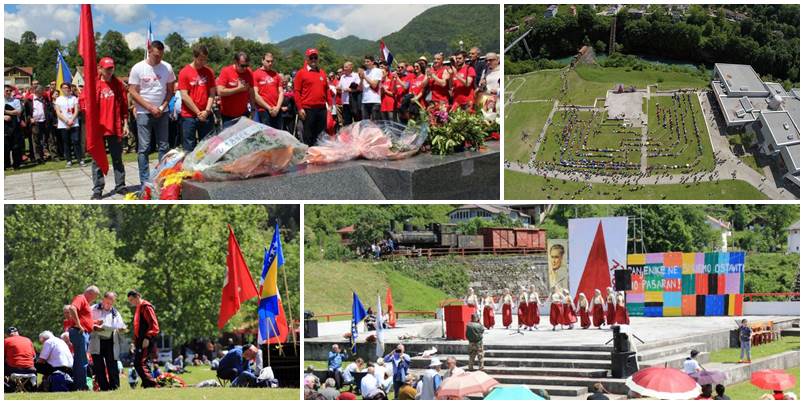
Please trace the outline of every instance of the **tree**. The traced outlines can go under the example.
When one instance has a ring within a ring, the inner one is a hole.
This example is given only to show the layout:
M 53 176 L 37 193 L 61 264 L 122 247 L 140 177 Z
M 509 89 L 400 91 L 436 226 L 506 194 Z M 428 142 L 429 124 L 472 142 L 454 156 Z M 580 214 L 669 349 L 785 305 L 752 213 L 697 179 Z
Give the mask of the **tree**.
M 91 284 L 95 284 L 104 292 L 110 290 L 123 294 L 129 289 L 138 287 L 142 270 L 120 259 L 114 252 L 120 245 L 99 205 L 7 205 L 5 227 L 5 249 L 8 261 L 5 271 L 5 326 L 16 326 L 23 335 L 36 335 L 43 330 L 51 330 L 58 334 L 63 320 L 62 307 Z M 131 319 L 130 311 L 126 304 L 118 304 L 118 308 L 126 321 Z
M 170 49 L 170 52 L 175 52 L 179 53 L 184 49 L 188 48 L 188 43 L 180 34 L 176 32 L 172 32 L 166 36 L 164 40 L 164 44 Z
M 110 57 L 115 61 L 116 65 L 127 66 L 132 55 L 128 45 L 124 37 L 119 31 L 109 30 L 103 36 L 99 43 L 97 51 L 98 57 Z
M 36 73 L 36 78 L 43 86 L 55 80 L 56 74 L 56 69 L 55 64 L 57 52 L 61 47 L 60 41 L 48 39 L 43 42 L 38 51 L 37 60 L 36 64 L 34 66 L 34 70 Z

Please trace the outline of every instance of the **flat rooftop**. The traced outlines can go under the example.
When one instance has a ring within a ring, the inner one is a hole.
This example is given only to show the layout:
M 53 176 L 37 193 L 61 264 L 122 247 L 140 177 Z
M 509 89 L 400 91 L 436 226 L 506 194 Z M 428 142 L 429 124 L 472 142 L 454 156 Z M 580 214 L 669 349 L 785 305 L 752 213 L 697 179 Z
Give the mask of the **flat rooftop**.
M 716 63 L 715 68 L 717 74 L 723 81 L 726 86 L 727 92 L 766 92 L 767 88 L 758 75 L 750 65 Z
M 785 159 L 787 161 L 791 161 L 794 165 L 794 167 L 787 167 L 788 171 L 795 172 L 800 171 L 800 155 L 801 151 L 800 148 L 800 143 L 792 145 L 783 148 L 782 153 L 787 155 Z
M 761 115 L 761 119 L 773 138 L 774 142 L 777 146 L 793 145 L 800 141 L 800 134 L 796 124 L 790 115 L 787 111 L 764 111 Z

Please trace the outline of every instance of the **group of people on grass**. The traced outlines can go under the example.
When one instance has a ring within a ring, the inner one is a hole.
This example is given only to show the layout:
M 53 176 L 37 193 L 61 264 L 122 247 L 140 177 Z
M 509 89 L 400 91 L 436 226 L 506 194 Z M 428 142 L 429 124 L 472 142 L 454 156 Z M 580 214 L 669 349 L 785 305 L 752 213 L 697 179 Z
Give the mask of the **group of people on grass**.
M 558 327 L 573 329 L 577 322 L 583 330 L 594 326 L 600 329 L 605 325 L 630 324 L 630 319 L 625 303 L 625 292 L 615 292 L 610 286 L 606 291 L 605 299 L 600 290 L 595 289 L 595 295 L 590 302 L 583 292 L 578 294 L 577 305 L 568 290 L 555 286 L 553 292 L 549 297 L 550 312 L 549 321 L 554 332 Z M 504 289 L 502 297 L 496 300 L 489 292 L 484 299 L 477 296 L 473 288 L 469 288 L 468 293 L 464 300 L 465 304 L 474 308 L 476 314 L 482 318 L 483 325 L 487 330 L 495 327 L 495 313 L 502 312 L 502 326 L 507 329 L 511 326 L 513 319 L 513 308 L 517 310 L 517 330 L 537 330 L 541 320 L 539 311 L 543 303 L 534 284 L 528 288 L 522 286 L 516 298 L 512 294 L 508 288 Z
M 365 119 L 407 122 L 428 105 L 449 110 L 461 109 L 474 110 L 476 92 L 488 94 L 496 100 L 500 87 L 501 73 L 498 54 L 481 55 L 479 48 L 456 52 L 449 57 L 437 52 L 430 60 L 424 55 L 411 64 L 401 61 L 390 63 L 367 54 L 359 66 L 348 60 L 337 71 L 328 73 L 319 66 L 319 51 L 313 48 L 306 49 L 304 65 L 289 74 L 277 72 L 273 53 L 266 53 L 254 69 L 246 52 L 235 52 L 230 65 L 225 66 L 216 74 L 207 63 L 209 51 L 205 45 L 197 44 L 192 48 L 193 60 L 176 74 L 172 66 L 163 60 L 165 45 L 159 40 L 150 42 L 146 59 L 132 66 L 126 83 L 115 75 L 115 60 L 109 56 L 101 58 L 98 65 L 99 77 L 96 98 L 100 107 L 99 122 L 106 149 L 110 155 L 115 179 L 114 193 L 126 193 L 125 170 L 122 157 L 124 149 L 136 148 L 140 185 L 149 179 L 149 154 L 155 150 L 161 160 L 170 148 L 180 147 L 190 152 L 203 139 L 234 124 L 240 117 L 248 117 L 271 127 L 293 133 L 308 145 L 314 145 L 329 125 L 335 128 Z M 31 87 L 22 91 L 10 85 L 5 86 L 5 122 L 6 168 L 18 169 L 25 163 L 39 163 L 55 159 L 85 165 L 84 150 L 86 133 L 83 111 L 87 95 L 80 86 L 65 82 L 58 89 L 53 82 L 45 88 L 34 81 Z M 102 198 L 105 184 L 104 175 L 93 161 L 93 200 Z

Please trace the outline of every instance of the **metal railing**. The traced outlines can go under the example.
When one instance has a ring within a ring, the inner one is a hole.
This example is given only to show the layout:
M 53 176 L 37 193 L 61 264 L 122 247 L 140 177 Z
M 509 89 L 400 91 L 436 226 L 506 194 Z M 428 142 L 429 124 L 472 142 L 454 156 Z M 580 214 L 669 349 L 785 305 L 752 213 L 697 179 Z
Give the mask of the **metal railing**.
M 747 301 L 754 301 L 754 298 L 772 297 L 775 298 L 788 298 L 787 301 L 796 301 L 800 300 L 800 292 L 766 292 L 762 293 L 747 293 L 743 294 L 744 300 Z M 763 299 L 757 299 L 761 301 Z
M 390 254 L 383 255 L 382 258 L 405 257 L 432 257 L 452 255 L 462 256 L 479 255 L 523 255 L 543 253 L 547 250 L 543 248 L 533 248 L 519 247 L 497 248 L 492 247 L 476 248 L 440 247 L 438 248 L 399 249 Z

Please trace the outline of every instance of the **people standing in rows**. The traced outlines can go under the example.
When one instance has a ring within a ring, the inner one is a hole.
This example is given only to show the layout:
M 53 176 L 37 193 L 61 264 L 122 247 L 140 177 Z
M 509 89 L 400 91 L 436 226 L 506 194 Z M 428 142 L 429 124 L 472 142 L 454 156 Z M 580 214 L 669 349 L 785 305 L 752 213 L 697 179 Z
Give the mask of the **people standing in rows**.
M 235 124 L 240 117 L 253 117 L 256 111 L 254 98 L 255 94 L 253 90 L 254 86 L 254 81 L 251 69 L 249 67 L 249 57 L 247 53 L 243 52 L 237 52 L 234 55 L 232 64 L 222 68 L 216 81 L 217 94 L 220 96 L 220 108 L 221 112 L 222 128 L 225 129 Z
M 115 64 L 113 58 L 105 57 L 99 61 L 99 73 L 100 79 L 97 84 L 97 101 L 99 109 L 99 128 L 104 140 L 104 146 L 110 153 L 115 182 L 113 193 L 121 194 L 125 193 L 125 167 L 123 161 L 122 137 L 127 134 L 128 102 L 125 88 L 123 82 L 115 76 Z M 105 186 L 105 176 L 94 158 L 92 164 L 93 187 L 91 199 L 100 200 Z
M 599 289 L 595 289 L 595 294 L 592 301 L 592 320 L 593 326 L 597 327 L 598 329 L 602 329 L 602 327 L 605 323 L 605 319 L 604 308 L 605 302 Z
M 473 85 L 476 89 L 482 87 L 481 83 L 484 73 L 488 68 L 488 53 L 486 56 L 486 60 L 480 59 L 481 51 L 479 47 L 472 47 L 468 53 L 468 58 L 465 63 L 473 69 L 476 74 L 474 80 Z
M 381 97 L 380 93 L 383 79 L 383 74 L 382 70 L 376 67 L 375 63 L 374 56 L 370 55 L 366 55 L 364 59 L 364 68 L 358 70 L 358 75 L 360 79 L 360 84 L 362 88 L 362 119 L 378 120 L 381 119 Z
M 508 329 L 512 322 L 512 317 L 513 297 L 512 297 L 509 289 L 505 287 L 502 300 L 502 323 L 505 328 Z
M 532 329 L 530 328 L 534 325 L 530 323 L 530 318 L 528 310 L 528 293 L 525 287 L 523 285 L 520 289 L 520 293 L 518 297 L 518 325 L 517 329 L 519 330 L 523 327 L 527 330 Z
M 138 165 L 140 183 L 144 185 L 149 179 L 149 158 L 152 135 L 156 142 L 159 161 L 167 153 L 169 145 L 168 133 L 169 127 L 167 112 L 169 102 L 174 92 L 176 77 L 170 64 L 162 60 L 164 52 L 164 44 L 160 41 L 152 41 L 148 50 L 147 59 L 134 65 L 129 74 L 129 94 L 134 101 L 136 112 Z
M 4 88 L 5 103 L 4 110 L 4 145 L 5 153 L 4 168 L 18 169 L 21 165 L 23 152 L 22 147 L 23 138 L 20 123 L 22 118 L 23 108 L 20 100 L 13 95 L 13 86 L 6 84 Z M 58 124 L 63 125 L 60 119 Z
M 31 114 L 29 120 L 29 125 L 31 129 L 35 147 L 36 163 L 44 163 L 50 156 L 47 154 L 49 137 L 49 129 L 47 120 L 48 110 L 51 106 L 49 105 L 50 101 L 44 96 L 44 91 L 41 86 L 36 85 L 30 101 L 31 109 Z
M 450 110 L 460 109 L 473 111 L 475 83 L 477 75 L 473 67 L 465 63 L 466 55 L 465 51 L 460 51 L 454 54 L 455 65 L 452 68 L 452 80 L 451 85 L 453 102 Z
M 341 92 L 341 100 L 343 104 L 342 113 L 343 111 L 343 124 L 348 125 L 360 120 L 360 111 L 362 103 L 360 99 L 362 88 L 358 85 L 360 81 L 359 75 L 353 71 L 354 63 L 346 61 L 343 65 L 343 72 L 340 78 L 338 85 Z
M 556 331 L 556 326 L 561 325 L 562 330 L 564 327 L 564 323 L 563 321 L 564 317 L 563 296 L 560 287 L 556 285 L 552 294 L 551 295 L 550 318 L 550 322 L 553 327 L 553 331 Z
M 488 293 L 484 300 L 483 311 L 483 323 L 486 329 L 490 329 L 494 327 L 495 323 L 495 305 L 494 298 Z
M 536 329 L 540 322 L 539 306 L 540 308 L 541 302 L 537 291 L 535 285 L 531 284 L 530 286 L 530 290 L 528 294 L 528 314 L 531 331 L 532 330 Z
M 326 129 L 327 115 L 327 104 L 328 82 L 326 72 L 319 67 L 319 54 L 317 49 L 311 48 L 305 51 L 306 64 L 297 71 L 293 84 L 295 102 L 298 109 L 298 115 L 303 123 L 302 141 L 309 146 L 315 145 L 318 137 Z
M 192 49 L 193 61 L 186 66 L 180 71 L 178 79 L 178 89 L 181 96 L 181 121 L 182 147 L 187 154 L 193 151 L 198 143 L 213 133 L 214 125 L 213 103 L 217 92 L 215 73 L 207 64 L 209 53 L 208 48 L 202 44 L 195 44 Z
M 282 75 L 274 69 L 275 62 L 273 54 L 269 52 L 264 55 L 261 67 L 255 70 L 253 74 L 254 80 L 254 97 L 256 104 L 260 122 L 265 125 L 281 130 L 283 129 L 281 112 L 280 110 L 284 100 L 284 93 L 282 85 Z
M 390 72 L 386 69 L 382 69 L 381 71 L 383 75 L 381 90 L 382 91 L 381 98 L 380 112 L 382 120 L 392 121 L 396 120 L 395 114 L 396 108 L 396 100 L 398 85 L 395 72 Z
M 432 67 L 428 69 L 427 74 L 431 91 L 431 101 L 435 104 L 442 106 L 449 106 L 449 82 L 451 77 L 450 72 L 450 68 L 444 64 L 444 54 L 439 52 L 434 55 Z
M 64 157 L 67 162 L 65 167 L 71 167 L 74 159 L 83 167 L 85 164 L 83 160 L 83 151 L 81 145 L 81 136 L 78 115 L 79 110 L 78 99 L 73 93 L 72 86 L 68 83 L 62 83 L 61 88 L 61 94 L 54 103 L 55 112 L 58 119 L 57 129 L 61 134 L 62 143 L 64 148 Z
M 591 324 L 589 313 L 589 302 L 586 297 L 584 293 L 579 293 L 578 297 L 577 316 L 580 321 L 580 327 L 584 329 L 588 329 Z

